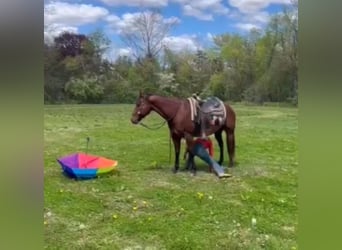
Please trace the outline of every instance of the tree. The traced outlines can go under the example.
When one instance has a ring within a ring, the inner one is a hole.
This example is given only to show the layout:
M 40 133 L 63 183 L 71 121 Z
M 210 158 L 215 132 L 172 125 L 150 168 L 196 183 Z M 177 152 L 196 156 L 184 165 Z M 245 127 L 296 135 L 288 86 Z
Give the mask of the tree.
M 149 59 L 156 59 L 159 53 L 163 47 L 163 42 L 164 38 L 168 35 L 169 31 L 176 25 L 179 19 L 171 18 L 164 21 L 158 10 L 152 10 L 150 11 L 145 11 L 134 17 L 132 21 L 130 26 L 123 30 L 121 34 L 121 38 L 126 45 L 132 49 L 134 56 L 138 59 L 148 58 Z
M 202 95 L 207 92 L 207 88 L 209 88 L 209 83 L 211 74 L 212 66 L 211 68 L 212 63 L 210 59 L 208 57 L 205 51 L 201 50 L 197 50 L 193 60 L 192 59 L 191 63 L 193 74 L 193 80 L 192 84 L 193 84 L 192 88 L 194 89 L 194 92 L 198 92 Z
M 88 34 L 88 38 L 91 43 L 93 47 L 94 53 L 97 57 L 101 58 L 104 54 L 110 47 L 111 42 L 110 41 L 109 39 L 101 29 L 98 29 L 92 33 L 89 36 Z
M 222 73 L 212 74 L 210 81 L 210 85 L 211 93 L 219 98 L 223 100 L 227 100 L 226 91 L 225 81 L 226 83 L 225 75 Z
M 100 102 L 103 95 L 102 91 L 104 90 L 103 82 L 97 79 L 105 79 L 107 74 L 111 71 L 111 67 L 103 58 L 103 54 L 109 45 L 109 42 L 100 30 L 88 35 L 65 32 L 54 38 L 53 44 L 46 43 L 44 49 L 44 77 L 45 79 L 44 94 L 46 102 L 63 102 L 72 100 L 76 100 L 80 102 Z
M 53 46 L 49 44 L 45 43 L 44 46 L 44 102 L 49 103 L 64 102 L 64 88 L 65 82 L 67 82 L 69 78 L 68 74 L 66 73 L 64 64 L 61 64 L 59 51 Z
M 60 35 L 54 39 L 54 45 L 59 52 L 62 59 L 63 59 L 68 56 L 73 57 L 74 57 L 81 54 L 85 51 L 85 45 L 87 44 L 85 43 L 89 41 L 87 37 L 85 35 L 81 34 L 76 34 L 68 32 L 65 32 Z
M 179 83 L 176 82 L 174 73 L 159 73 L 157 74 L 158 78 L 158 81 L 160 94 L 165 95 L 175 96 L 179 96 L 180 92 L 179 94 L 180 87 L 179 89 Z
M 86 75 L 85 75 L 81 78 L 71 78 L 71 80 L 66 84 L 65 89 L 66 93 L 73 99 L 79 102 L 80 103 L 97 103 L 101 102 L 104 93 L 104 89 L 101 83 L 102 79 L 96 76 Z
M 284 9 L 284 18 L 288 26 L 288 31 L 289 47 L 288 54 L 291 64 L 291 80 L 292 82 L 291 95 L 288 99 L 294 103 L 294 104 L 298 104 L 298 48 L 298 0 L 291 0 L 291 4 L 290 7 Z
M 225 70 L 226 78 L 226 89 L 227 97 L 232 100 L 236 101 L 240 101 L 243 96 L 243 92 L 251 83 L 251 79 L 252 71 L 249 66 L 250 63 L 249 60 L 248 43 L 246 38 L 238 35 L 231 35 L 228 40 L 227 36 L 221 40 L 225 41 L 222 45 L 221 51 L 221 55 L 226 65 Z
M 146 11 L 138 14 L 133 14 L 129 25 L 121 32 L 121 38 L 130 48 L 135 58 L 129 57 L 119 57 L 115 62 L 105 61 L 104 56 L 111 43 L 101 30 L 97 30 L 89 35 L 64 33 L 55 38 L 54 42 L 45 44 L 44 51 L 44 71 L 45 81 L 44 92 L 45 102 L 63 102 L 74 101 L 83 102 L 130 103 L 135 100 L 137 90 L 143 89 L 156 93 L 181 97 L 188 97 L 195 92 L 199 92 L 204 98 L 208 95 L 215 95 L 224 100 L 237 101 L 248 101 L 260 103 L 270 101 L 281 102 L 285 101 L 297 103 L 298 75 L 298 13 L 297 0 L 292 0 L 292 5 L 285 8 L 283 12 L 273 16 L 263 31 L 253 29 L 247 35 L 225 34 L 219 34 L 213 38 L 214 46 L 205 50 L 189 51 L 174 51 L 163 44 L 167 35 L 177 22 L 177 18 L 163 19 L 159 12 L 155 10 Z

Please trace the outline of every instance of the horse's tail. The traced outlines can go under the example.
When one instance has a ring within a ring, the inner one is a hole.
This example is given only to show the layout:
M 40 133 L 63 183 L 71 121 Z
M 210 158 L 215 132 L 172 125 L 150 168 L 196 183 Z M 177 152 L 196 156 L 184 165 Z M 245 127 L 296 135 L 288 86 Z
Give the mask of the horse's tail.
M 226 112 L 226 125 L 230 128 L 234 130 L 235 128 L 236 120 L 236 116 L 235 112 L 231 106 L 226 102 L 224 104 Z

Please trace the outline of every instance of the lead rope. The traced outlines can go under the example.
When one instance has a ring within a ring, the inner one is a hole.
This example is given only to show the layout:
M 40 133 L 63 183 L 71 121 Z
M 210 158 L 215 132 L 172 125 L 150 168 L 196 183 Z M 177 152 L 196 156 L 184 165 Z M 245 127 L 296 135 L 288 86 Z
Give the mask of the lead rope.
M 144 127 L 151 130 L 156 130 L 164 126 L 166 123 L 167 122 L 171 121 L 177 114 L 179 109 L 181 108 L 179 107 L 183 105 L 181 104 L 178 108 L 175 114 L 172 118 L 166 120 L 156 127 L 153 128 L 141 122 L 139 124 Z M 171 132 L 170 130 L 169 137 L 169 165 L 171 162 Z
M 151 130 L 156 130 L 162 127 L 166 124 L 166 122 L 168 121 L 164 120 L 165 121 L 155 127 L 151 127 L 141 122 L 139 124 L 144 127 Z
M 169 165 L 171 162 L 171 131 L 169 134 Z

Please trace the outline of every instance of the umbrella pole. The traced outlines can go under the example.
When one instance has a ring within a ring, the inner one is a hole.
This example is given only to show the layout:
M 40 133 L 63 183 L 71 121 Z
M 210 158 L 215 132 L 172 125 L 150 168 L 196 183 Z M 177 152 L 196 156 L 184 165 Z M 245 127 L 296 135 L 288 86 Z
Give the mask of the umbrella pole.
M 88 147 L 90 139 L 91 138 L 87 137 L 87 142 L 86 151 L 86 155 L 88 152 Z
M 87 139 L 86 152 L 86 156 L 88 153 L 88 147 L 90 139 L 89 137 L 85 138 Z M 86 162 L 86 166 L 87 168 L 87 163 L 89 162 Z

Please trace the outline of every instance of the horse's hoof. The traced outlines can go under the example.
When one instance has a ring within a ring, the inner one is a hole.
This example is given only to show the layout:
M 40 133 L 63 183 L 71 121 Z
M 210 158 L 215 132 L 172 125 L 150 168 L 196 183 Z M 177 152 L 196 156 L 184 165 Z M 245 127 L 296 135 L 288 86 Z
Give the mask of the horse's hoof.
M 173 169 L 172 171 L 175 175 L 178 171 L 178 169 Z

